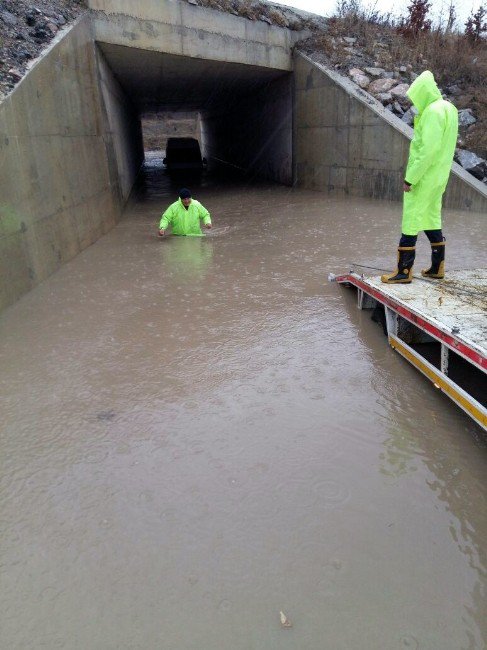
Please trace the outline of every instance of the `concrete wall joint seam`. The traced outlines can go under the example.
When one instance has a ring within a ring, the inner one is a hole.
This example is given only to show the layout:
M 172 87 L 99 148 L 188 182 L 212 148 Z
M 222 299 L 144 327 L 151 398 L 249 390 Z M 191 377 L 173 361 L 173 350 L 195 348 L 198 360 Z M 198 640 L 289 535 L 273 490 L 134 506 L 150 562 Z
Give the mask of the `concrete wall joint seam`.
M 239 42 L 245 40 L 251 43 L 258 43 L 266 45 L 272 48 L 280 49 L 287 52 L 291 55 L 291 47 L 287 38 L 285 45 L 270 43 L 266 39 L 249 36 L 247 25 L 245 27 L 245 38 L 236 38 L 227 34 L 220 29 L 210 29 L 206 26 L 204 27 L 188 26 L 184 25 L 182 21 L 178 24 L 161 20 L 145 20 L 139 17 L 125 13 L 116 13 L 110 14 L 97 10 L 90 10 L 95 23 L 99 20 L 103 20 L 108 23 L 113 24 L 114 20 L 118 18 L 121 22 L 124 18 L 136 21 L 140 25 L 141 30 L 145 30 L 142 26 L 146 23 L 153 25 L 155 23 L 174 29 L 176 28 L 190 32 L 202 32 L 230 38 L 232 41 Z M 252 29 L 252 23 L 249 28 Z

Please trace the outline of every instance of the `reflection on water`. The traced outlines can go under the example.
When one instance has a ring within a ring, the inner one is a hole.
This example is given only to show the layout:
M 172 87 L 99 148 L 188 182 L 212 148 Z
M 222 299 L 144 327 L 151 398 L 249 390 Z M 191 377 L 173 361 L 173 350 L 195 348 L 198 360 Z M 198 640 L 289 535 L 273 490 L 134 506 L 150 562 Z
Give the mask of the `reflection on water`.
M 350 648 L 454 650 L 486 647 L 485 550 L 487 531 L 485 500 L 485 440 L 473 423 L 387 346 L 381 328 L 356 307 L 355 294 L 325 280 L 329 273 L 346 269 L 351 261 L 387 268 L 393 261 L 399 223 L 400 205 L 331 198 L 321 194 L 209 175 L 189 187 L 211 212 L 215 228 L 204 238 L 157 238 L 157 220 L 180 188 L 155 163 L 147 167 L 120 225 L 0 316 L 2 556 L 2 647 L 227 649 Z M 450 213 L 444 220 L 454 266 L 480 266 L 485 252 L 476 234 L 483 217 Z M 418 266 L 427 261 L 430 246 L 420 240 Z M 280 626 L 281 609 L 294 624 L 289 630 Z
M 161 259 L 161 263 L 165 276 L 176 277 L 180 280 L 191 281 L 192 277 L 205 278 L 211 270 L 211 264 L 213 252 L 213 245 L 210 238 L 169 236 L 161 241 L 161 248 L 160 253 Z
M 416 443 L 413 437 L 408 437 L 403 431 L 395 429 L 390 438 L 384 441 L 384 452 L 380 454 L 380 458 L 383 462 L 383 466 L 380 471 L 386 476 L 398 478 L 411 472 L 417 471 L 417 454 Z

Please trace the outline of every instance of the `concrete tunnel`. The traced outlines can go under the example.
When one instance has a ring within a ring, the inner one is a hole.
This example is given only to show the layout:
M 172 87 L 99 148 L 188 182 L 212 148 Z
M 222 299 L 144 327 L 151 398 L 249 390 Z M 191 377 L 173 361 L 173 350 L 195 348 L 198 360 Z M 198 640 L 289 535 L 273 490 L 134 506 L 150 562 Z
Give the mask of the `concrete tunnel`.
M 123 195 L 128 196 L 135 172 L 143 162 L 143 149 L 140 119 L 142 115 L 169 112 L 195 112 L 199 114 L 201 154 L 207 158 L 210 172 L 223 167 L 237 168 L 257 177 L 261 177 L 285 184 L 292 184 L 292 73 L 251 65 L 192 58 L 98 42 L 99 64 L 105 78 L 113 75 L 123 93 L 119 103 L 126 107 L 132 107 L 132 115 L 119 111 L 113 112 L 114 129 L 125 133 L 119 146 L 126 149 L 124 157 L 129 161 L 132 172 L 125 174 Z

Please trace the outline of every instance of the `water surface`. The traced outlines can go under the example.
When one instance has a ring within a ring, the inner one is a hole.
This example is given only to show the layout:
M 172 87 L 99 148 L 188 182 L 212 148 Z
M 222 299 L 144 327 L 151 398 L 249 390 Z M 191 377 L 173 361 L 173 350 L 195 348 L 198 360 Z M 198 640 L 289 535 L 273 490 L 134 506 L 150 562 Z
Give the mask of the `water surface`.
M 163 209 L 174 199 L 175 187 L 153 166 L 118 226 L 0 316 L 1 459 L 1 599 L 3 648 L 226 650 L 483 649 L 486 645 L 486 443 L 477 426 L 389 347 L 380 327 L 356 307 L 355 292 L 326 281 L 329 273 L 347 270 L 351 261 L 387 269 L 393 264 L 400 219 L 400 204 L 336 198 L 267 184 L 206 180 L 193 193 L 212 213 L 215 227 L 207 238 L 156 238 L 154 228 Z M 451 268 L 473 268 L 485 261 L 483 216 L 446 212 L 447 261 Z M 427 262 L 430 248 L 424 236 L 419 245 L 418 268 Z M 287 614 L 294 627 L 281 628 L 279 611 Z

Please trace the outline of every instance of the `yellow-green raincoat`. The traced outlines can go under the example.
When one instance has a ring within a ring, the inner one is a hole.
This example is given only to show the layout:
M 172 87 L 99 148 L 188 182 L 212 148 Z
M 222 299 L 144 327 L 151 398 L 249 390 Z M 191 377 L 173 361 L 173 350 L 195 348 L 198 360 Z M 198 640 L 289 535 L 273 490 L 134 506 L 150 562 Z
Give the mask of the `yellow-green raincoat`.
M 414 121 L 414 137 L 411 143 L 405 179 L 412 186 L 411 191 L 404 193 L 402 233 L 406 235 L 417 235 L 420 231 L 441 229 L 441 211 L 442 197 L 448 181 L 456 145 L 458 130 L 458 111 L 450 102 L 442 99 L 441 94 L 430 71 L 424 71 L 412 84 L 406 93 L 419 112 Z
M 169 224 L 172 226 L 172 235 L 203 236 L 200 226 L 200 219 L 205 224 L 211 224 L 211 220 L 210 213 L 201 203 L 193 198 L 187 210 L 180 199 L 179 199 L 169 206 L 162 216 L 159 226 L 159 230 L 166 230 Z

